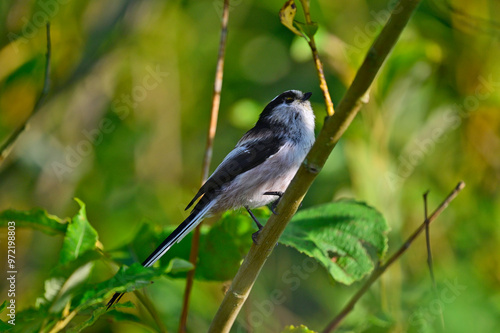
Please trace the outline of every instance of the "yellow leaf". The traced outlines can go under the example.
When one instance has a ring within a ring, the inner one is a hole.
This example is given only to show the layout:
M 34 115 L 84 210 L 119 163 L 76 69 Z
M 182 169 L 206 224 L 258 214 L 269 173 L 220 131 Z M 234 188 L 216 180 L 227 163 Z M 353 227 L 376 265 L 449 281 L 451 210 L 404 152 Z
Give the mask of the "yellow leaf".
M 288 0 L 281 9 L 279 13 L 281 23 L 294 33 L 299 36 L 303 36 L 303 35 L 299 30 L 295 28 L 294 24 L 294 20 L 296 13 L 297 10 L 296 5 L 294 0 Z

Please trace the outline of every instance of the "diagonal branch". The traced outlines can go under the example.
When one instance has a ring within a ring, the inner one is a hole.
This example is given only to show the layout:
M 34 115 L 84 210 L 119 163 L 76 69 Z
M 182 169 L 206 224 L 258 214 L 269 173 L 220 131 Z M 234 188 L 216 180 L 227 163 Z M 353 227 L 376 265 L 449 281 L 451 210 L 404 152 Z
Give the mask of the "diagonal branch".
M 296 211 L 305 194 L 325 163 L 331 152 L 361 107 L 362 100 L 375 78 L 383 63 L 392 49 L 417 6 L 421 0 L 401 0 L 394 9 L 388 21 L 368 52 L 352 84 L 339 104 L 337 108 L 335 116 L 327 117 L 324 125 L 314 145 L 280 201 L 277 208 L 279 215 L 272 215 L 261 232 L 258 245 L 253 245 L 237 273 L 212 322 L 209 332 L 228 333 L 236 318 L 263 266 L 286 226 Z
M 322 332 L 325 333 L 333 332 L 341 322 L 352 310 L 357 302 L 368 290 L 375 281 L 410 247 L 415 239 L 419 236 L 426 227 L 440 215 L 449 204 L 459 193 L 465 186 L 465 183 L 461 180 L 453 190 L 428 218 L 425 218 L 424 222 L 420 225 L 399 249 L 382 265 L 375 270 L 369 278 L 341 311 L 327 326 Z
M 216 133 L 217 121 L 220 103 L 221 91 L 223 79 L 223 74 L 225 50 L 227 35 L 227 30 L 229 14 L 229 0 L 224 0 L 224 5 L 222 15 L 220 42 L 214 84 L 210 122 L 207 136 L 207 140 L 202 169 L 201 186 L 205 182 L 209 175 L 209 168 L 212 156 L 214 138 Z M 186 332 L 186 328 L 190 296 L 194 280 L 197 259 L 199 250 L 200 232 L 201 224 L 194 229 L 189 260 L 195 268 L 188 272 L 187 277 L 182 310 L 179 327 L 179 333 Z
M 7 139 L 0 147 L 0 164 L 2 164 L 5 159 L 9 154 L 14 144 L 17 140 L 20 135 L 27 129 L 29 122 L 32 118 L 39 110 L 44 103 L 50 87 L 50 70 L 51 48 L 50 26 L 50 22 L 46 22 L 46 35 L 47 47 L 45 69 L 44 76 L 44 80 L 42 90 L 38 99 L 35 104 L 33 109 L 31 113 L 27 118 Z

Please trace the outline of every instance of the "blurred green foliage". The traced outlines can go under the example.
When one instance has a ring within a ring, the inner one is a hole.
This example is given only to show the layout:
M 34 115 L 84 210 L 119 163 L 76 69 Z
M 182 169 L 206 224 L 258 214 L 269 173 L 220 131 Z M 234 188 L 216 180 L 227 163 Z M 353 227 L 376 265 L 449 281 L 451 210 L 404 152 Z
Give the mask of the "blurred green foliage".
M 184 208 L 198 188 L 210 106 L 220 30 L 221 1 L 61 1 L 55 0 L 21 1 L 8 0 L 0 2 L 0 137 L 2 141 L 27 118 L 42 88 L 45 47 L 44 21 L 49 17 L 52 25 L 52 87 L 45 106 L 36 116 L 0 168 L 0 209 L 30 210 L 39 206 L 55 216 L 74 216 L 79 209 L 73 198 L 80 197 L 106 251 L 120 248 L 132 242 L 145 223 L 153 229 L 178 224 L 185 216 Z M 433 295 L 426 265 L 425 242 L 420 238 L 400 261 L 390 269 L 362 300 L 345 322 L 342 331 L 371 332 L 432 332 L 440 326 L 436 303 L 442 306 L 447 332 L 492 332 L 500 330 L 500 195 L 500 87 L 498 2 L 490 0 L 473 1 L 429 0 L 421 4 L 372 88 L 370 98 L 343 138 L 304 200 L 303 209 L 346 196 L 364 201 L 381 212 L 390 226 L 389 253 L 423 220 L 422 193 L 430 189 L 429 206 L 434 207 L 462 178 L 468 186 L 430 229 L 439 298 Z M 277 14 L 284 1 L 232 0 L 222 99 L 212 166 L 216 166 L 257 118 L 266 103 L 286 88 L 313 92 L 312 101 L 320 128 L 325 114 L 315 72 L 306 43 L 282 26 Z M 251 325 L 256 332 L 276 332 L 291 324 L 303 324 L 318 332 L 339 310 L 358 287 L 333 284 L 323 269 L 298 276 L 291 268 L 302 265 L 308 257 L 279 245 L 270 257 L 233 331 L 243 331 Z M 334 103 L 340 100 L 370 44 L 388 16 L 391 1 L 318 1 L 311 1 L 311 13 L 319 28 L 315 35 Z M 33 306 L 36 296 L 42 294 L 51 270 L 58 263 L 63 237 L 17 227 L 16 259 L 19 270 L 16 302 L 18 311 Z M 195 283 L 188 322 L 190 332 L 206 331 L 223 295 L 221 282 L 199 281 Z M 169 331 L 177 329 L 184 285 L 182 279 L 160 278 L 147 292 Z M 144 332 L 145 328 L 133 320 L 113 322 L 97 321 L 90 331 Z M 93 270 L 92 282 L 108 279 L 115 273 L 105 266 Z M 153 322 L 142 307 L 130 310 L 131 317 Z M 5 253 L 6 232 L 0 238 Z M 178 245 L 190 247 L 188 238 Z M 131 295 L 123 298 L 138 303 Z M 0 295 L 7 295 L 4 283 Z

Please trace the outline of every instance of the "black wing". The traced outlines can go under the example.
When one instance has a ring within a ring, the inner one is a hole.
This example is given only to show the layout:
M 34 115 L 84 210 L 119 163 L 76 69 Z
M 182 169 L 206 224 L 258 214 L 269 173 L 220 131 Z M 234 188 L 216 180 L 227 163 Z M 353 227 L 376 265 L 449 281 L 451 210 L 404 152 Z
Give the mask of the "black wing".
M 197 199 L 203 195 L 203 202 L 207 203 L 212 199 L 218 195 L 220 189 L 226 184 L 241 174 L 261 164 L 271 156 L 278 152 L 284 143 L 284 139 L 273 135 L 260 136 L 260 138 L 254 138 L 255 128 L 245 134 L 236 147 L 230 152 L 219 166 L 201 188 L 189 204 L 187 205 L 186 210 L 190 208 Z M 196 207 L 197 209 L 203 207 Z

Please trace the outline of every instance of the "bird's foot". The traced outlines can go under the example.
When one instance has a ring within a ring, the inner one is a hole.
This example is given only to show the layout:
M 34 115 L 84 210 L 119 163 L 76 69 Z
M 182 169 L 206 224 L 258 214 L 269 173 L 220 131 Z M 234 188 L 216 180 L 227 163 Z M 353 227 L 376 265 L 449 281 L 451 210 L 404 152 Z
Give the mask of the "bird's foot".
M 263 226 L 258 220 L 249 208 L 245 206 L 245 208 L 248 212 L 251 217 L 257 226 L 258 227 L 258 231 L 252 234 L 252 239 L 254 243 L 255 244 L 257 245 L 258 244 L 257 240 L 260 232 L 263 227 Z
M 278 215 L 278 214 L 275 210 L 280 200 L 283 195 L 283 192 L 275 191 L 271 191 L 269 192 L 264 192 L 264 195 L 269 195 L 278 196 L 278 199 L 272 203 L 269 207 L 271 211 L 274 215 Z
M 252 240 L 255 245 L 258 245 L 258 239 L 261 229 L 259 229 L 259 230 L 252 234 Z

